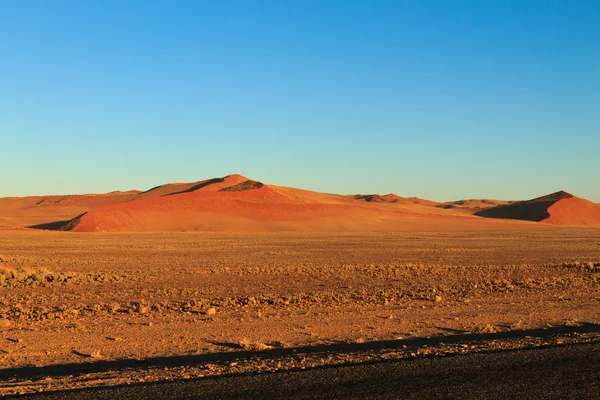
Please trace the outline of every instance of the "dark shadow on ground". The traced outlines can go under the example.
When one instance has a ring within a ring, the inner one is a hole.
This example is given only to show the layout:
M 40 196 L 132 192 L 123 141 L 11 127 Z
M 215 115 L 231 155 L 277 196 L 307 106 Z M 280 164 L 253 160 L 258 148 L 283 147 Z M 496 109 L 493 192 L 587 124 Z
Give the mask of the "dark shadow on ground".
M 193 192 L 203 188 L 204 187 L 217 183 L 221 183 L 225 181 L 225 178 L 212 178 L 201 182 L 185 190 L 175 192 L 166 194 L 162 196 L 168 196 L 180 194 L 185 193 Z
M 132 369 L 166 367 L 181 367 L 206 363 L 226 363 L 248 359 L 274 359 L 282 357 L 295 355 L 336 354 L 400 349 L 404 346 L 430 346 L 442 343 L 447 344 L 482 342 L 494 340 L 529 338 L 543 338 L 561 334 L 588 333 L 600 332 L 600 324 L 586 323 L 578 326 L 556 326 L 543 329 L 516 330 L 494 333 L 463 333 L 451 335 L 412 338 L 356 343 L 337 343 L 285 348 L 276 348 L 260 351 L 227 351 L 195 355 L 188 355 L 134 359 L 109 360 L 36 367 L 32 366 L 12 368 L 0 370 L 0 380 L 11 379 L 36 379 L 45 377 L 74 376 L 85 374 Z M 239 344 L 233 343 L 221 343 L 222 347 L 239 348 Z
M 48 223 L 40 224 L 30 226 L 26 227 L 32 229 L 45 230 L 52 230 L 57 231 L 62 230 L 73 220 L 65 220 L 61 221 L 57 221 Z
M 58 221 L 30 226 L 26 227 L 32 229 L 47 230 L 62 231 L 66 231 L 70 230 L 76 225 L 80 218 L 87 214 L 87 211 L 69 220 Z
M 474 213 L 474 215 L 487 218 L 508 219 L 525 220 L 539 222 L 549 217 L 548 208 L 553 205 L 556 201 L 541 201 L 537 202 L 524 202 L 509 204 L 481 210 Z

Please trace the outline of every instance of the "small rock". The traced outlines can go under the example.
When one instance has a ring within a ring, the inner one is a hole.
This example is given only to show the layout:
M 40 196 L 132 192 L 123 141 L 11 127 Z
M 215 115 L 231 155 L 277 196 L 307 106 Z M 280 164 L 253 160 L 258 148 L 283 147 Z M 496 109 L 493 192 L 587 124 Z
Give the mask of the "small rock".
M 9 320 L 5 319 L 0 319 L 0 329 L 5 329 L 11 326 L 11 322 Z
M 209 316 L 214 315 L 218 312 L 217 311 L 216 308 L 212 307 L 208 309 L 207 309 L 205 313 L 205 314 Z
M 435 298 L 435 302 L 441 302 L 442 300 L 442 296 L 438 295 L 436 295 Z
M 96 350 L 90 353 L 90 357 L 93 358 L 97 359 L 102 358 L 102 356 L 99 350 Z

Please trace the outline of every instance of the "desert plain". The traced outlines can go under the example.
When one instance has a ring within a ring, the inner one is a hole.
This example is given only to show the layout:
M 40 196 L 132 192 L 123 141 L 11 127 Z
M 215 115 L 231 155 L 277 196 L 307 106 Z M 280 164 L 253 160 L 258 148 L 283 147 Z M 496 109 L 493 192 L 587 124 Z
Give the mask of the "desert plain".
M 237 175 L 191 184 L 164 185 L 145 192 L 122 192 L 99 196 L 22 198 L 0 199 L 0 294 L 0 395 L 252 373 L 266 373 L 337 365 L 600 341 L 600 237 L 598 205 L 562 192 L 530 201 L 516 202 L 477 200 L 438 203 L 392 195 L 331 195 L 270 186 Z

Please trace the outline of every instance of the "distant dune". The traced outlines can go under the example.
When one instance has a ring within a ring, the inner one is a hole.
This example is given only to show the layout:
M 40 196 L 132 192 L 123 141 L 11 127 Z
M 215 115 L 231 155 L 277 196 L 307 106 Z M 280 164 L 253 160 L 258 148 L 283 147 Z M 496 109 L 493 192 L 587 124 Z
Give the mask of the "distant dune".
M 475 215 L 490 218 L 514 219 L 540 222 L 549 224 L 566 225 L 591 226 L 600 226 L 600 205 L 591 202 L 587 200 L 576 197 L 571 194 L 564 191 L 560 191 L 555 193 L 526 201 L 521 201 L 482 210 L 475 213 Z
M 441 208 L 464 212 L 473 214 L 481 210 L 495 207 L 512 203 L 508 201 L 495 200 L 491 199 L 469 199 L 465 200 L 461 200 L 441 203 L 433 204 L 435 206 Z
M 384 195 L 375 194 L 343 195 L 316 192 L 266 184 L 236 174 L 215 178 L 188 183 L 171 183 L 158 186 L 146 191 L 114 192 L 102 194 L 0 198 L 0 229 L 18 229 L 29 228 L 80 232 L 155 231 L 361 231 L 419 229 L 427 230 L 446 229 L 499 229 L 505 227 L 531 226 L 532 221 L 560 225 L 600 226 L 600 206 L 564 192 L 559 192 L 528 201 L 509 202 L 487 199 L 475 199 L 441 203 L 414 197 L 402 197 L 392 193 Z
M 277 231 L 285 230 L 312 231 L 399 229 L 420 226 L 426 227 L 476 224 L 480 220 L 412 203 L 404 204 L 364 201 L 358 201 L 353 197 L 313 192 L 290 188 L 268 185 L 236 175 L 234 179 L 228 177 L 210 182 L 199 190 L 187 191 L 131 202 L 111 205 L 94 209 L 64 224 L 60 229 L 76 231 Z
M 436 202 L 415 197 L 405 198 L 392 193 L 384 195 L 374 194 L 362 194 L 350 196 L 356 200 L 361 200 L 366 202 L 381 203 L 415 204 L 424 205 L 430 206 L 438 204 Z

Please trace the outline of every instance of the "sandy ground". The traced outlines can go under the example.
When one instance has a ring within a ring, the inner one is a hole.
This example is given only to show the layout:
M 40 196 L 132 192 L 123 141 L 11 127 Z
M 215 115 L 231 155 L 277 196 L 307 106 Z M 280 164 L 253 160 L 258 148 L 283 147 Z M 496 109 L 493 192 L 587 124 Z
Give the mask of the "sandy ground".
M 268 233 L 236 234 L 214 233 L 93 234 L 60 232 L 0 231 L 0 394 L 20 393 L 131 382 L 185 378 L 260 370 L 277 370 L 382 357 L 416 357 L 429 354 L 475 351 L 482 346 L 524 346 L 599 339 L 600 329 L 582 329 L 600 324 L 600 229 L 535 229 L 512 231 L 408 232 L 349 234 Z M 335 352 L 336 346 L 356 346 L 355 351 Z M 544 331 L 557 333 L 549 336 L 532 333 Z M 143 360 L 142 366 L 130 364 L 131 360 Z M 394 343 L 393 351 L 380 343 Z M 278 357 L 257 357 L 267 353 Z

